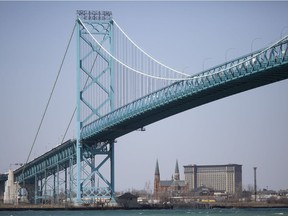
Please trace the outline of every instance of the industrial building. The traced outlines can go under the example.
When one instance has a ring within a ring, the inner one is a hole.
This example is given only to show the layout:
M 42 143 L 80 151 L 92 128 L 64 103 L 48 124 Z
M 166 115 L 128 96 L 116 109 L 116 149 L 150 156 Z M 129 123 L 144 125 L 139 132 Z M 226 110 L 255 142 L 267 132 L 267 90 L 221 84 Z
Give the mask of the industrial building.
M 161 199 L 161 197 L 183 196 L 199 194 L 204 188 L 208 189 L 214 192 L 219 192 L 231 195 L 235 195 L 242 192 L 242 165 L 235 164 L 219 165 L 188 165 L 184 166 L 184 170 L 185 180 L 180 180 L 180 176 L 178 164 L 178 160 L 176 163 L 174 177 L 172 176 L 171 180 L 160 180 L 160 174 L 158 160 L 157 160 L 155 169 L 154 178 L 154 199 Z
M 189 191 L 197 191 L 197 189 L 201 187 L 205 187 L 210 188 L 216 191 L 220 191 L 225 192 L 229 194 L 235 194 L 242 191 L 242 165 L 234 164 L 228 164 L 226 165 L 188 165 L 184 166 L 185 181 L 188 185 Z

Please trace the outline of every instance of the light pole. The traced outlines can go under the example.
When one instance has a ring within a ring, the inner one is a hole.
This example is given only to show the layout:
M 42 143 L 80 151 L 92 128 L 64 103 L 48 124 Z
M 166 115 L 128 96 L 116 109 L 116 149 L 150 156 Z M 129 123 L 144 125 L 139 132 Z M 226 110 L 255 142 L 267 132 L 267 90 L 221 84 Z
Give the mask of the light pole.
M 288 26 L 284 26 L 282 29 L 281 33 L 280 37 L 281 35 L 280 39 L 282 39 L 283 35 L 285 29 L 288 29 Z
M 254 167 L 254 190 L 255 202 L 256 202 L 257 188 L 256 175 L 256 171 L 257 167 Z
M 251 54 L 253 51 L 253 46 L 255 41 L 258 40 L 263 39 L 259 37 L 256 38 L 254 38 L 251 43 Z
M 254 38 L 251 43 L 251 53 L 253 53 L 253 45 L 256 40 L 263 39 L 258 37 L 256 38 Z M 252 60 L 252 63 L 253 65 L 256 60 L 255 56 Z M 253 54 L 251 54 L 252 56 L 253 58 Z
M 225 52 L 225 61 L 227 61 L 228 52 L 236 49 L 234 48 L 228 48 Z
M 182 69 L 182 73 L 186 73 L 184 71 L 188 68 L 190 67 L 188 66 L 187 66 Z
M 209 60 L 212 60 L 212 58 L 208 57 L 209 58 L 206 58 L 203 60 L 202 67 L 203 72 L 205 67 L 205 62 Z

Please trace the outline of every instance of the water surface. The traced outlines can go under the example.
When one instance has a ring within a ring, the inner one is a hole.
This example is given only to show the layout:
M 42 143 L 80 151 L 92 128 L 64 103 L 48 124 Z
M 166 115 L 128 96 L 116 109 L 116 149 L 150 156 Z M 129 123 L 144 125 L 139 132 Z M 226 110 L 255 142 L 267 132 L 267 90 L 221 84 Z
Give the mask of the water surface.
M 39 216 L 37 215 L 46 216 L 147 216 L 193 216 L 221 216 L 219 215 L 232 216 L 277 216 L 279 215 L 288 216 L 288 209 L 280 208 L 261 208 L 259 209 L 193 209 L 189 210 L 185 209 L 177 210 L 84 210 L 80 211 L 76 210 L 70 211 L 39 211 L 41 210 L 33 211 L 0 211 L 0 216 Z

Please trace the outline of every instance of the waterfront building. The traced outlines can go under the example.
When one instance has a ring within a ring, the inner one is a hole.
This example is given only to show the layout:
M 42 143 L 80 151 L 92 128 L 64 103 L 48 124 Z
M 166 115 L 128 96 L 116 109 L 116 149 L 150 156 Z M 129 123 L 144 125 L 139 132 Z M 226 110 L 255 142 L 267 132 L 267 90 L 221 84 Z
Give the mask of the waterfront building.
M 127 208 L 139 208 L 140 206 L 137 201 L 138 196 L 136 196 L 130 193 L 126 193 L 116 198 L 117 203 L 122 207 Z
M 8 178 L 8 174 L 0 174 L 0 203 L 3 203 L 4 201 L 4 195 L 5 187 L 5 183 Z
M 158 161 L 157 159 L 156 164 L 154 178 L 154 199 L 157 200 L 162 199 L 165 197 L 175 197 L 179 196 L 188 191 L 188 186 L 185 181 L 186 180 L 180 180 L 180 175 L 179 170 L 178 161 L 176 161 L 174 176 L 172 174 L 172 176 L 171 180 L 161 180 L 160 177 L 160 173 Z
M 184 166 L 185 181 L 188 185 L 189 191 L 196 192 L 198 188 L 205 187 L 214 189 L 216 191 L 221 191 L 225 192 L 229 194 L 235 194 L 242 191 L 242 165 L 234 164 L 229 164 L 225 165 L 188 165 Z

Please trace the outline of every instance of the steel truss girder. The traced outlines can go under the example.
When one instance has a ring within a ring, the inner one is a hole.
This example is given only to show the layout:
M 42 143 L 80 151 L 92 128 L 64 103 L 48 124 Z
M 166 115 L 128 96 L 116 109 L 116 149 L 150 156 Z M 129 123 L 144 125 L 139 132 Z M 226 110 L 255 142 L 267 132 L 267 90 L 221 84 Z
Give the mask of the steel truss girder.
M 228 86 L 233 82 L 237 82 L 237 80 L 249 79 L 249 77 L 261 76 L 261 72 L 265 76 L 266 72 L 272 69 L 279 70 L 282 68 L 287 67 L 288 61 L 288 39 L 285 40 L 263 51 L 261 50 L 225 63 L 221 65 L 205 71 L 193 76 L 194 78 L 181 81 L 175 82 L 169 86 L 149 94 L 113 111 L 83 127 L 81 134 L 82 139 L 85 140 L 93 139 L 103 137 L 103 139 L 112 138 L 123 135 L 136 128 L 126 129 L 114 136 L 106 132 L 118 130 L 118 126 L 123 129 L 123 123 L 131 121 L 139 116 L 144 115 L 158 108 L 167 106 L 168 108 L 172 104 L 183 99 L 195 96 L 213 89 Z M 287 78 L 287 70 L 286 73 L 276 74 L 271 77 L 271 82 L 267 81 L 266 82 L 259 80 L 259 85 L 254 85 L 256 87 Z M 249 80 L 245 82 L 248 87 L 239 88 L 240 90 L 236 93 L 253 88 L 248 85 Z M 145 126 L 145 122 L 143 125 L 139 125 L 139 127 Z M 231 93 L 227 92 L 227 96 Z M 209 99 L 211 102 L 213 99 Z
M 18 169 L 14 172 L 15 178 L 22 186 L 24 182 L 27 184 L 35 184 L 34 201 L 36 203 L 42 199 L 47 199 L 47 194 L 53 194 L 54 200 L 59 196 L 59 187 L 63 184 L 65 184 L 65 196 L 73 194 L 72 188 L 75 182 L 72 171 L 73 171 L 73 165 L 76 164 L 76 145 L 75 141 L 67 141 L 67 142 L 55 148 L 41 156 L 26 164 L 24 173 L 22 175 L 23 166 Z M 107 187 L 84 187 L 83 196 L 92 200 L 92 195 L 98 199 L 103 198 L 108 199 L 114 196 L 114 181 L 108 180 L 100 171 L 101 167 L 105 165 L 106 162 L 114 163 L 113 159 L 114 151 L 113 149 L 114 141 L 106 142 L 98 142 L 91 144 L 83 144 L 83 158 L 81 159 L 82 163 L 86 163 L 91 169 L 91 172 L 87 173 L 87 176 L 82 185 L 89 181 L 92 175 L 97 175 L 104 181 Z M 93 166 L 90 159 L 97 155 L 104 155 L 105 157 L 97 166 Z M 69 190 L 68 187 L 68 170 L 70 170 L 69 176 Z M 64 178 L 59 175 L 64 172 Z M 90 191 L 94 191 L 92 192 L 88 193 Z
M 38 178 L 39 179 L 44 177 L 46 171 L 50 175 L 58 171 L 62 171 L 63 170 L 71 165 L 71 158 L 73 164 L 75 164 L 76 154 L 76 144 L 75 140 L 69 140 L 62 144 L 56 147 L 37 158 L 36 158 L 27 164 L 21 167 L 14 171 L 15 180 L 20 183 L 29 182 L 34 182 L 34 178 L 37 174 Z M 24 168 L 24 173 L 23 171 Z
M 45 187 L 47 193 L 48 189 L 52 193 L 54 198 L 54 202 L 57 202 L 56 199 L 59 195 L 60 186 L 61 188 L 65 182 L 65 196 L 72 194 L 72 189 L 74 182 L 72 181 L 72 174 L 73 166 L 76 162 L 76 144 L 75 140 L 70 140 L 56 147 L 30 162 L 14 171 L 15 181 L 19 182 L 20 185 L 28 190 L 29 197 L 37 203 L 39 199 L 43 199 L 42 194 L 45 194 Z M 70 181 L 68 182 L 67 178 L 68 174 L 67 172 L 69 169 Z M 64 179 L 60 176 L 60 175 L 64 175 Z M 69 191 L 67 188 L 68 183 L 69 185 Z M 41 182 L 40 188 L 39 186 L 39 182 Z M 31 185 L 35 185 L 32 188 Z

